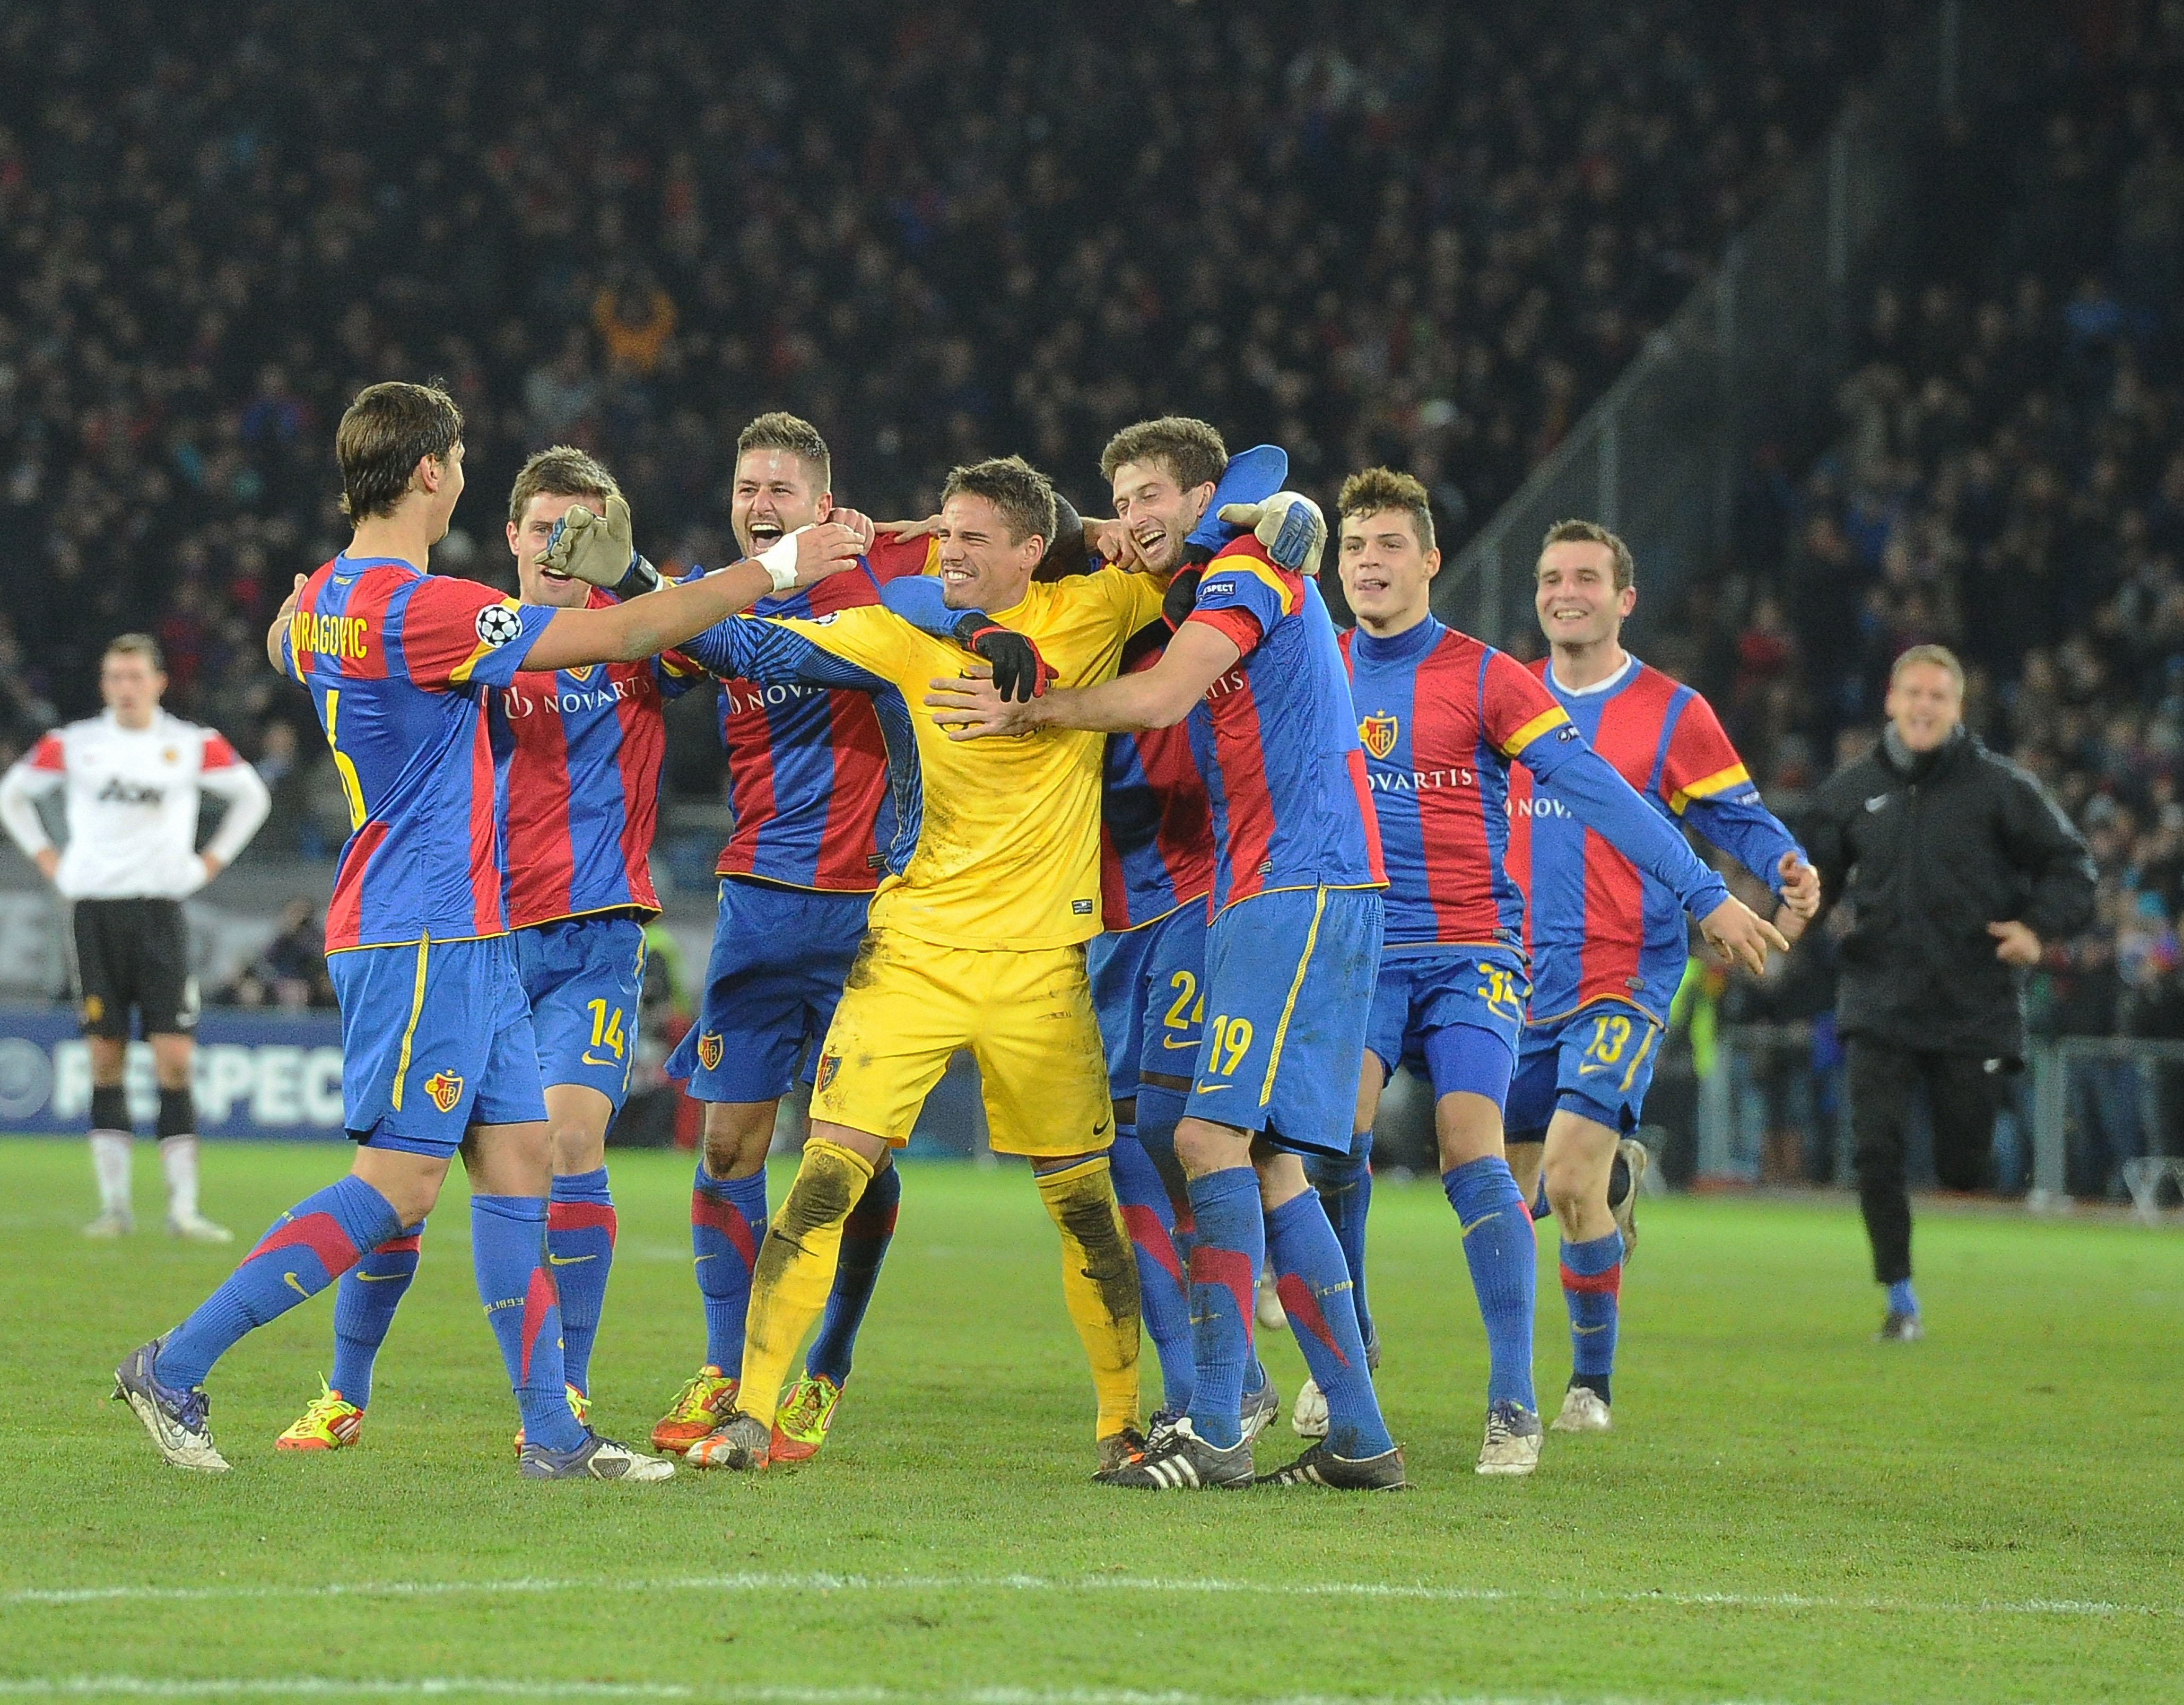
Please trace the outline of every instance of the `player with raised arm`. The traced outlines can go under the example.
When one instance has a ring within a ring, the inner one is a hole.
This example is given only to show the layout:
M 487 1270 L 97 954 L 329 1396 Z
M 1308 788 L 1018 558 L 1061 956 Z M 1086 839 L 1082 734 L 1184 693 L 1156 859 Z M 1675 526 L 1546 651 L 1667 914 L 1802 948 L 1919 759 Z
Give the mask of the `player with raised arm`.
M 117 1385 L 171 1465 L 208 1471 L 227 1468 L 212 1438 L 203 1381 L 214 1362 L 245 1334 L 332 1284 L 363 1255 L 426 1217 L 459 1148 L 471 1173 L 473 1257 L 480 1296 L 503 1355 L 526 1434 L 520 1468 L 526 1478 L 660 1479 L 672 1466 L 596 1436 L 578 1421 L 566 1401 L 560 1305 L 544 1242 L 551 1159 L 537 1045 L 505 922 L 504 833 L 496 798 L 506 782 L 507 749 L 489 733 L 487 696 L 527 666 L 537 672 L 639 660 L 679 644 L 769 593 L 839 571 L 864 543 L 848 527 L 822 527 L 701 581 L 594 610 L 526 606 L 478 583 L 426 574 L 431 546 L 444 535 L 463 485 L 460 410 L 439 387 L 388 382 L 365 387 L 343 417 L 335 442 L 354 537 L 348 549 L 298 584 L 266 635 L 269 659 L 310 690 L 349 804 L 353 830 L 338 862 L 326 928 L 329 968 L 343 1011 L 344 1123 L 357 1148 L 350 1173 L 285 1212 L 223 1284 L 181 1325 L 133 1351 L 117 1370 Z M 627 558 L 607 573 L 627 589 Z
M 226 1243 L 232 1234 L 199 1212 L 197 1118 L 191 1080 L 198 1000 L 181 900 L 214 878 L 248 844 L 270 809 L 267 788 L 220 734 L 169 715 L 159 705 L 167 682 L 156 640 L 134 632 L 112 640 L 101 660 L 102 715 L 47 733 L 0 779 L 0 823 L 71 905 L 80 1017 L 89 1054 L 92 1084 L 90 1146 L 102 1206 L 84 1233 L 103 1239 L 133 1232 L 131 1148 L 133 1133 L 123 1078 L 133 1008 L 152 1051 L 159 1096 L 156 1128 L 168 1193 L 167 1232 L 189 1240 Z M 37 800 L 63 791 L 67 845 L 57 849 L 38 817 Z M 224 799 L 227 811 L 203 852 L 194 850 L 201 794 Z
M 959 643 L 922 630 L 890 609 L 848 609 L 816 620 L 738 619 L 692 651 L 707 667 L 754 681 L 848 688 L 870 694 L 887 746 L 897 827 L 865 937 L 822 1047 L 812 1103 L 812 1127 L 794 1184 L 770 1223 L 755 1267 L 737 1409 L 688 1453 L 693 1465 L 755 1470 L 768 1465 L 779 1385 L 833 1280 L 844 1228 L 891 1151 L 907 1141 L 925 1098 L 956 1050 L 969 1048 L 978 1064 L 994 1149 L 1030 1159 L 1042 1201 L 1061 1236 L 1064 1300 L 1090 1363 L 1096 1396 L 1095 1441 L 1103 1466 L 1138 1447 L 1139 1297 L 1135 1270 L 1109 1173 L 1112 1121 L 1083 946 L 1099 930 L 1098 816 L 1101 743 L 1078 735 L 969 750 L 949 740 L 917 702 L 928 680 L 989 656 L 1007 689 L 1030 694 L 1051 672 L 1071 683 L 1111 678 L 1128 638 L 1161 610 L 1162 581 L 1120 569 L 1034 582 L 1059 521 L 1051 485 L 1018 458 L 956 468 L 944 487 L 936 580 L 892 583 L 960 627 Z M 1015 633 L 992 627 L 983 610 L 1008 620 Z
M 1635 1194 L 1647 1162 L 1635 1133 L 1670 1004 L 1688 961 L 1688 933 L 1669 890 L 1574 817 L 1551 788 L 1535 788 L 1520 771 L 1511 788 L 1514 816 L 1507 866 L 1524 894 L 1533 989 L 1507 1113 L 1511 1166 L 1529 1202 L 1544 1171 L 1547 1200 L 1561 1227 L 1561 1278 L 1571 1323 L 1574 1373 L 1553 1429 L 1574 1432 L 1608 1430 L 1622 1268 L 1635 1233 Z M 1536 570 L 1535 608 L 1552 655 L 1531 668 L 1589 744 L 1669 823 L 1691 826 L 1765 881 L 1780 901 L 1775 919 L 1793 937 L 1818 907 L 1819 879 L 1786 829 L 1768 810 L 1704 698 L 1623 650 L 1619 629 L 1637 601 L 1628 546 L 1596 522 L 1567 520 L 1547 531 Z M 1613 1206 L 1609 1185 L 1620 1149 L 1628 1183 Z
M 807 1084 L 859 944 L 895 828 L 884 744 L 870 699 L 862 692 L 788 682 L 761 684 L 733 676 L 722 683 L 721 720 L 735 827 L 718 862 L 719 913 L 697 1018 L 666 1068 L 704 1106 L 703 1139 L 690 1201 L 694 1268 L 707 1335 L 704 1364 L 677 1394 L 651 1435 L 655 1449 L 679 1454 L 722 1423 L 736 1401 L 753 1267 L 768 1218 L 766 1164 L 781 1100 L 800 1073 Z M 855 1341 L 894 1225 L 901 1188 L 898 1170 L 883 1160 L 843 1233 L 840 1263 L 803 1372 L 777 1413 L 773 1456 L 793 1462 L 816 1454 L 832 1424 L 851 1368 Z M 738 437 L 730 521 L 742 549 L 753 554 L 834 514 L 829 450 L 816 427 L 788 413 L 757 416 Z M 811 618 L 877 604 L 888 581 L 927 571 L 933 542 L 881 535 L 855 571 L 759 601 L 754 615 Z
M 1443 1189 L 1455 1212 L 1490 1346 L 1487 1424 L 1477 1468 L 1484 1474 L 1524 1474 L 1535 1468 L 1542 1434 L 1531 1376 L 1537 1251 L 1529 1213 L 1503 1153 L 1503 1106 L 1517 1060 L 1528 983 L 1522 897 L 1503 866 L 1510 833 L 1510 765 L 1521 766 L 1546 800 L 1643 866 L 1713 941 L 1731 931 L 1763 969 L 1764 946 L 1784 944 L 1763 925 L 1754 944 L 1748 916 L 1718 878 L 1585 743 L 1548 690 L 1516 660 L 1433 617 L 1429 594 L 1440 561 L 1426 489 L 1410 476 L 1374 467 L 1347 479 L 1340 495 L 1339 571 L 1358 627 L 1341 638 L 1387 872 L 1386 926 L 1349 1157 L 1310 1163 L 1323 1198 L 1344 1207 L 1335 1222 L 1363 1314 L 1366 1166 L 1380 1094 L 1396 1067 L 1407 1063 L 1431 1083 Z M 1313 1415 L 1306 1390 L 1294 1419 L 1299 1433 L 1315 1437 L 1327 1426 L 1323 1403 Z
M 696 666 L 667 653 L 636 661 L 520 673 L 492 699 L 493 728 L 509 737 L 504 902 L 520 981 L 538 1040 L 552 1161 L 546 1246 L 560 1303 L 566 1385 L 579 1422 L 590 1412 L 590 1360 L 613 1261 L 616 1221 L 605 1165 L 606 1132 L 627 1094 L 645 953 L 644 922 L 660 911 L 648 868 L 666 752 L 664 702 L 704 678 Z M 283 1450 L 325 1451 L 355 1444 L 370 1397 L 375 1359 L 417 1269 L 422 1222 L 367 1252 L 338 1282 L 332 1373 L 323 1390 L 276 1442 Z M 533 454 L 517 474 L 505 530 L 524 605 L 564 609 L 604 607 L 609 594 L 549 560 L 558 523 L 577 505 L 608 517 L 621 495 L 610 472 L 583 451 L 562 445 Z
M 988 681 L 933 682 L 927 699 L 959 740 L 1061 727 L 1115 732 L 1190 724 L 1194 756 L 1207 786 L 1216 836 L 1215 913 L 1206 946 L 1206 1022 L 1189 1106 L 1175 1139 L 1195 1227 L 1190 1267 L 1195 1359 L 1190 1407 L 1103 1477 L 1111 1485 L 1154 1490 L 1248 1486 L 1255 1475 L 1239 1416 L 1243 1385 L 1253 1361 L 1254 1290 L 1269 1253 L 1299 1346 L 1330 1402 L 1332 1435 L 1269 1481 L 1390 1490 L 1405 1485 L 1401 1453 L 1389 1435 L 1369 1380 L 1342 1253 L 1298 1157 L 1313 1151 L 1345 1153 L 1381 928 L 1379 850 L 1333 627 L 1305 568 L 1325 545 L 1325 525 L 1310 500 L 1283 492 L 1265 504 L 1228 507 L 1223 518 L 1257 529 L 1228 543 L 1203 571 L 1189 611 L 1155 666 L 1104 685 L 1008 703 Z
M 1190 1106 L 1177 1134 L 1197 1228 L 1191 1269 L 1198 1361 L 1191 1411 L 1106 1479 L 1117 1485 L 1158 1490 L 1251 1484 L 1251 1458 L 1233 1418 L 1251 1347 L 1253 1281 L 1263 1255 L 1272 1256 L 1281 1298 L 1329 1412 L 1329 1435 L 1265 1483 L 1389 1490 L 1407 1484 L 1371 1385 L 1343 1251 L 1303 1172 L 1303 1155 L 1346 1156 L 1383 930 L 1381 850 L 1340 648 L 1316 585 L 1304 574 L 1325 548 L 1325 523 L 1308 499 L 1288 493 L 1223 514 L 1254 531 L 1217 555 L 1197 585 L 1193 609 L 1155 668 L 1092 690 L 1050 694 L 1026 705 L 1002 701 L 989 682 L 934 683 L 928 700 L 961 739 L 1051 727 L 1162 727 L 1190 717 L 1195 755 L 1208 783 L 1217 833 L 1217 911 L 1207 948 L 1207 1020 Z M 1728 919 L 1724 933 L 1743 941 L 1765 928 L 1748 915 Z
M 1137 1259 L 1143 1315 L 1161 1362 L 1164 1398 L 1155 1424 L 1188 1410 L 1194 1379 L 1189 1293 L 1178 1240 L 1179 1201 L 1188 1226 L 1187 1201 L 1173 1148 L 1202 1032 L 1206 939 L 1214 875 L 1211 807 L 1184 727 L 1109 733 L 1105 746 L 1101 824 L 1102 933 L 1087 956 L 1116 1112 L 1115 1184 Z M 1206 561 L 1232 533 L 1214 515 L 1223 501 L 1260 500 L 1280 488 L 1288 459 L 1277 447 L 1261 446 L 1230 459 L 1218 432 L 1206 421 L 1171 415 L 1126 426 L 1108 441 L 1100 462 L 1115 506 L 1113 551 L 1162 575 Z M 1259 1363 L 1243 1396 L 1243 1434 L 1254 1438 L 1279 1411 L 1279 1398 Z M 1156 666 L 1172 629 L 1162 616 L 1133 636 L 1120 671 L 1126 676 Z

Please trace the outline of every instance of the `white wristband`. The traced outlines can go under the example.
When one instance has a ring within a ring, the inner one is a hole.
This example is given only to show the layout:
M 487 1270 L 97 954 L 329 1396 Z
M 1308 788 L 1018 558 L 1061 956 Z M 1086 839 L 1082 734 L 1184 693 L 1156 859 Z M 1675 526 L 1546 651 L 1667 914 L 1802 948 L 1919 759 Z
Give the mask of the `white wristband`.
M 806 528 L 799 528 L 785 536 L 754 559 L 767 572 L 774 592 L 777 593 L 791 589 L 796 583 L 797 536 Z

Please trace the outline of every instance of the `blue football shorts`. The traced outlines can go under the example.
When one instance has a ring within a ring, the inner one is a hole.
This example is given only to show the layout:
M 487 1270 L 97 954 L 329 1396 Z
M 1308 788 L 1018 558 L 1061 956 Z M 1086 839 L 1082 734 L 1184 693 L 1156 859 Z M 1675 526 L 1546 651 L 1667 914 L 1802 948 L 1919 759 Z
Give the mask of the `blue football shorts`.
M 1318 888 L 1269 891 L 1233 904 L 1214 918 L 1207 939 L 1205 1026 L 1187 1112 L 1193 1117 L 1266 1135 L 1281 1147 L 1301 1153 L 1347 1155 L 1381 946 L 1384 902 L 1378 889 Z
M 1506 1104 L 1505 1127 L 1513 1140 L 1539 1140 L 1558 1106 L 1627 1136 L 1638 1128 L 1645 1095 L 1658 1059 L 1663 1026 L 1637 1007 L 1618 1001 L 1601 1001 L 1546 1022 L 1527 1024 L 1519 1045 L 1518 1065 Z
M 1516 1063 L 1529 986 L 1524 956 L 1512 949 L 1471 946 L 1384 951 L 1375 989 L 1367 1045 L 1389 1074 L 1405 1064 L 1429 1078 L 1435 1098 L 1458 1091 L 1482 1095 L 1501 1106 L 1507 1094 Z
M 719 913 L 697 1022 L 675 1050 L 666 1067 L 668 1077 L 688 1079 L 688 1093 L 699 1101 L 754 1103 L 776 1100 L 793 1087 L 801 1060 L 804 1081 L 811 1083 L 817 1056 L 865 932 L 871 895 L 800 889 L 733 878 L 722 881 Z
M 632 1066 L 647 948 L 643 924 L 625 912 L 557 921 L 514 932 L 519 978 L 530 1005 L 545 1086 L 574 1084 L 597 1089 L 619 1111 L 627 1095 Z
M 1196 900 L 1137 929 L 1102 934 L 1089 945 L 1088 963 L 1112 1100 L 1124 1100 L 1137 1095 L 1141 1076 L 1150 1073 L 1188 1079 L 1195 1069 L 1202 1033 L 1207 929 L 1205 902 Z
M 470 1125 L 522 1123 L 545 1119 L 538 1046 L 510 936 L 347 950 L 327 956 L 328 970 L 340 1007 L 343 1033 L 344 1123 L 352 1139 L 372 1146 L 438 1156 L 453 1155 Z

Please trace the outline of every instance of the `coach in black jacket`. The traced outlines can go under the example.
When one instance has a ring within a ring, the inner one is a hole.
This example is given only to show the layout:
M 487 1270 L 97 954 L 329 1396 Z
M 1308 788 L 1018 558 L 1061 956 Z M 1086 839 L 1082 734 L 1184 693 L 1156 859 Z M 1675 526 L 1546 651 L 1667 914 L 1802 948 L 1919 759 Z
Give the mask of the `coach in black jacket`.
M 1894 665 L 1886 705 L 1890 724 L 1875 751 L 1831 777 L 1819 791 L 1802 837 L 1823 883 L 1823 908 L 1845 900 L 1854 910 L 1841 948 L 1838 1028 L 1846 1039 L 1855 1167 L 1878 1280 L 1890 1289 L 1883 1339 L 1914 1340 L 1922 1334 L 1910 1277 L 1910 1214 L 1903 1179 L 1908 1116 L 1914 1084 L 1924 1083 L 1932 1117 L 1936 1173 L 1948 1188 L 1976 1188 L 1988 1156 L 2002 1074 L 2019 1067 L 2023 1052 L 2022 970 L 2039 961 L 2044 943 L 2079 931 L 2092 915 L 2094 872 L 2083 840 L 2031 777 L 1989 750 L 1962 726 L 1963 673 L 1955 656 L 1941 646 L 1910 648 Z

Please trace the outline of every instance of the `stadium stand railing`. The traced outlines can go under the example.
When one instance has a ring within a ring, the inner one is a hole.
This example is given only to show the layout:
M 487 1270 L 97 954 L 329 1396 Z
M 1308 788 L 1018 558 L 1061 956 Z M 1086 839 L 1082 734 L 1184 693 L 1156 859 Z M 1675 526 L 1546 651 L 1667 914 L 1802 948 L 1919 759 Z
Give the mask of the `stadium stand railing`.
M 1461 551 L 1436 588 L 1437 614 L 1496 644 L 1530 628 L 1529 582 L 1538 540 L 1556 520 L 1583 515 L 1613 528 L 1630 543 L 1649 588 L 1631 632 L 1643 644 L 1646 610 L 1666 610 L 1684 581 L 1723 559 L 1731 543 L 1736 479 L 1762 435 L 1816 449 L 1831 426 L 1830 393 L 1855 355 L 1855 315 L 1877 281 L 1902 271 L 1910 252 L 1919 153 L 1941 116 L 1978 111 L 2008 89 L 2031 39 L 2014 6 L 1975 7 L 1948 0 L 1901 44 L 1885 70 L 1851 95 L 1831 129 L 1791 174 L 1763 213 L 1732 241 L 1721 265 L 1643 344 L 1625 371 Z

